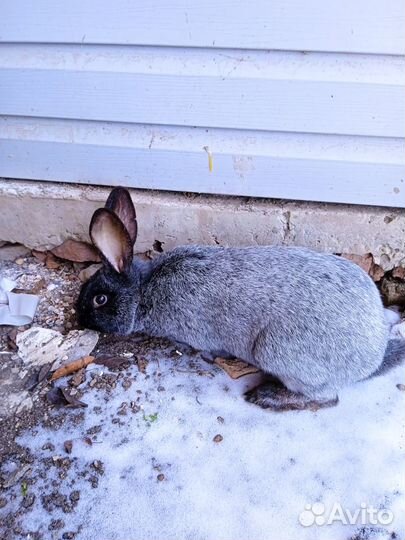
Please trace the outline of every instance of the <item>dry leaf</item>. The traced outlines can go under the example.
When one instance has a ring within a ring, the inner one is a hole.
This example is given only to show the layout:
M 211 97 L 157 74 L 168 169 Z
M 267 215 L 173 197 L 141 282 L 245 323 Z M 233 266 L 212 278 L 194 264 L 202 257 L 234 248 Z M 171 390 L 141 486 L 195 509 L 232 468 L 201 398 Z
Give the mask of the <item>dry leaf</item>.
M 46 397 L 47 400 L 51 405 L 60 406 L 66 405 L 66 400 L 62 392 L 60 387 L 55 387 L 53 388 L 47 392 Z
M 52 363 L 50 363 L 42 366 L 41 370 L 39 371 L 38 378 L 38 383 L 42 382 L 47 376 L 48 375 L 52 365 Z
M 374 258 L 372 254 L 368 253 L 363 255 L 352 254 L 342 253 L 342 257 L 353 262 L 362 268 L 365 272 L 369 274 L 371 278 L 375 281 L 379 281 L 383 278 L 384 274 L 384 270 L 378 265 L 374 262 Z
M 56 257 L 50 252 L 47 252 L 47 254 L 45 262 L 47 268 L 50 269 L 57 269 L 60 267 L 60 263 Z
M 108 368 L 110 369 L 117 368 L 121 367 L 124 364 L 129 364 L 128 358 L 125 358 L 117 356 L 100 356 L 95 358 L 94 363 L 96 364 L 103 365 Z
M 144 359 L 146 358 L 137 357 L 137 363 L 138 369 L 140 372 L 145 374 L 146 372 L 146 368 L 148 364 L 148 360 Z
M 405 279 L 405 268 L 403 267 L 397 267 L 393 269 L 392 273 L 392 277 L 398 279 Z
M 79 272 L 79 278 L 82 282 L 86 282 L 91 277 L 102 267 L 102 264 L 97 263 L 89 266 L 83 269 Z
M 31 376 L 29 380 L 27 383 L 27 390 L 30 391 L 34 390 L 38 385 L 40 383 L 46 378 L 50 370 L 52 363 L 50 363 L 42 366 L 42 367 L 38 373 L 33 374 L 32 379 Z
M 54 372 L 50 380 L 53 381 L 65 376 L 69 375 L 85 367 L 94 361 L 94 356 L 85 356 L 81 358 L 61 367 Z
M 68 388 L 61 388 L 61 391 L 66 401 L 66 407 L 75 408 L 80 408 L 87 407 L 88 405 L 69 393 L 69 392 Z
M 45 263 L 47 256 L 47 251 L 41 251 L 33 249 L 31 252 L 34 257 L 38 260 L 43 263 Z
M 216 364 L 221 368 L 233 379 L 237 379 L 241 377 L 246 375 L 260 372 L 259 369 L 241 360 L 235 359 L 226 359 L 219 357 L 217 357 L 214 362 Z
M 86 262 L 100 262 L 101 260 L 98 250 L 92 245 L 88 243 L 74 240 L 68 239 L 58 246 L 52 249 L 51 252 L 58 257 L 69 261 L 81 263 Z
M 8 332 L 6 336 L 8 348 L 13 351 L 17 351 L 18 349 L 16 342 L 18 331 L 15 327 Z

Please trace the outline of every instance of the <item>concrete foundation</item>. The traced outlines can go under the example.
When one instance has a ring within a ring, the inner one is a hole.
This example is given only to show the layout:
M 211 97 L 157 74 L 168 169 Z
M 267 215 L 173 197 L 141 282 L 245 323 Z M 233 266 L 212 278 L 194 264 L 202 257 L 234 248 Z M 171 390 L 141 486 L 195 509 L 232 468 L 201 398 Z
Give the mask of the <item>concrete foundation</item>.
M 179 244 L 240 245 L 253 245 L 278 244 L 304 246 L 327 252 L 362 254 L 372 252 L 377 262 L 386 270 L 399 265 L 405 266 L 405 211 L 399 209 L 239 198 L 139 190 L 133 189 L 132 194 L 137 212 L 139 233 L 136 248 L 139 252 L 151 249 L 157 239 L 165 251 Z M 109 192 L 109 188 L 82 185 L 0 179 L 0 240 L 22 243 L 31 248 L 49 248 L 59 244 L 67 238 L 88 240 L 88 226 L 93 211 L 104 204 Z

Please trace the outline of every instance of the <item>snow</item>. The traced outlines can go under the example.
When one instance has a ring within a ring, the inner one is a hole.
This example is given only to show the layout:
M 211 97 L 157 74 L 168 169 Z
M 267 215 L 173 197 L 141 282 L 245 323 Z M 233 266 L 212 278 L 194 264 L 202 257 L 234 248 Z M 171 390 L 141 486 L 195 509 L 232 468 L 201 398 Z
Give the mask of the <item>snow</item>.
M 263 410 L 244 401 L 242 393 L 257 382 L 258 374 L 234 381 L 216 367 L 184 355 L 178 360 L 169 357 L 167 350 L 150 355 L 146 374 L 139 373 L 136 366 L 132 366 L 126 375 L 137 378 L 126 392 L 119 384 L 108 397 L 105 391 L 87 387 L 83 399 L 90 405 L 85 411 L 84 423 L 77 426 L 67 423 L 55 432 L 40 427 L 24 434 L 19 442 L 30 447 L 36 456 L 64 455 L 63 441 L 73 439 L 73 464 L 66 481 L 66 495 L 72 489 L 79 489 L 82 495 L 75 511 L 69 514 L 55 512 L 52 517 L 62 517 L 67 523 L 66 531 L 80 528 L 79 540 L 175 540 L 347 540 L 366 523 L 346 524 L 340 522 L 304 527 L 298 519 L 307 506 L 319 502 L 325 505 L 323 516 L 327 518 L 334 504 L 339 503 L 345 512 L 372 507 L 392 511 L 394 516 L 392 524 L 370 527 L 375 532 L 358 538 L 386 539 L 391 531 L 395 531 L 399 540 L 405 539 L 405 479 L 403 474 L 404 444 L 405 393 L 395 386 L 405 382 L 403 368 L 399 367 L 382 377 L 363 382 L 341 392 L 339 406 L 318 411 L 275 413 Z M 25 530 L 40 530 L 47 536 L 48 513 L 39 504 L 23 518 Z M 106 473 L 99 477 L 99 487 L 94 490 L 79 472 L 93 460 L 102 460 Z M 139 397 L 144 410 L 119 417 L 116 413 L 123 401 L 129 402 Z M 88 428 L 102 422 L 102 430 L 97 436 L 97 442 L 88 447 L 82 440 Z M 49 480 L 56 476 L 56 470 L 48 469 L 46 479 L 39 480 L 35 488 L 44 493 L 52 491 Z M 54 454 L 41 448 L 49 440 L 56 446 Z M 223 440 L 217 444 L 212 438 L 221 433 Z M 165 475 L 163 482 L 156 479 L 159 472 Z M 101 371 L 106 368 L 91 366 L 87 369 Z M 64 409 L 54 414 L 74 414 Z M 113 418 L 119 418 L 124 424 L 112 423 Z M 93 407 L 101 407 L 101 414 L 97 414 Z M 147 419 L 156 413 L 156 421 Z

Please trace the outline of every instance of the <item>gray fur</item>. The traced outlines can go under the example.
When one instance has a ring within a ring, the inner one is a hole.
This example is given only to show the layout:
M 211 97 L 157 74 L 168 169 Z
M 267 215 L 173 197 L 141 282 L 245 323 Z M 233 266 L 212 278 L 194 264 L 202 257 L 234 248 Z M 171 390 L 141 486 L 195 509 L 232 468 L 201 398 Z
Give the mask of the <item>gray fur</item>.
M 85 325 L 106 332 L 128 333 L 141 331 L 153 336 L 167 337 L 204 351 L 224 350 L 230 355 L 243 359 L 281 380 L 289 390 L 315 400 L 334 400 L 340 388 L 367 378 L 381 369 L 387 347 L 391 358 L 405 353 L 405 347 L 399 348 L 388 341 L 389 331 L 379 293 L 374 283 L 362 269 L 348 260 L 332 255 L 318 253 L 304 248 L 286 247 L 260 247 L 232 248 L 188 246 L 177 248 L 148 263 L 136 260 L 127 274 L 119 274 L 107 264 L 83 286 L 78 303 L 79 320 Z M 110 300 L 104 308 L 93 309 L 90 299 L 101 293 L 107 294 Z

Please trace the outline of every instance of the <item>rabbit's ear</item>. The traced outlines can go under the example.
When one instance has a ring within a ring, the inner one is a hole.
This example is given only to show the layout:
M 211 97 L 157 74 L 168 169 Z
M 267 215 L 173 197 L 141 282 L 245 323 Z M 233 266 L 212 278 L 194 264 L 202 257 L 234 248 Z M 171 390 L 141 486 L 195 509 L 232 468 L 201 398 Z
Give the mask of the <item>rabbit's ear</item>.
M 137 233 L 137 229 L 136 212 L 130 195 L 127 189 L 121 187 L 117 187 L 112 190 L 106 202 L 105 207 L 115 213 L 119 218 L 127 230 L 133 246 L 135 244 Z
M 93 243 L 99 250 L 107 262 L 119 273 L 125 273 L 130 269 L 133 257 L 133 246 L 128 232 L 116 214 L 110 210 L 104 208 L 96 210 L 93 216 L 90 225 L 90 236 Z

